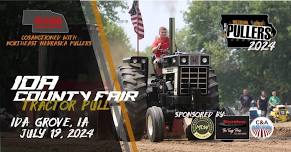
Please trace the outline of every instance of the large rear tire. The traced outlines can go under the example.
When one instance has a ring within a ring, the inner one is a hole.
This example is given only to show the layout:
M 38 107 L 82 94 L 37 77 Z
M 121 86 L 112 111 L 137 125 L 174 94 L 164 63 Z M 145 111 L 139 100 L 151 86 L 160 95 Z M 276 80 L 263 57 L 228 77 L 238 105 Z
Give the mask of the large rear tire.
M 190 125 L 186 127 L 185 131 L 186 137 L 188 140 L 195 140 L 195 138 L 191 131 L 191 123 Z
M 137 91 L 140 93 L 139 94 L 135 101 L 125 101 L 125 103 L 130 120 L 134 135 L 135 139 L 135 140 L 139 140 L 143 137 L 145 129 L 145 116 L 147 108 L 147 98 L 146 100 L 147 95 L 146 91 L 147 87 L 146 83 L 147 83 L 146 77 L 142 73 L 138 68 L 130 65 L 125 65 L 127 66 L 120 66 L 118 70 L 119 81 L 121 82 L 122 87 L 124 91 Z
M 162 110 L 160 107 L 153 106 L 149 108 L 148 109 L 146 115 L 146 121 L 147 131 L 147 135 L 150 140 L 150 141 L 154 142 L 158 142 L 163 140 L 164 134 L 164 118 Z
M 210 110 L 219 110 L 219 100 L 218 85 L 217 78 L 216 74 L 215 74 L 213 69 L 211 69 L 209 70 L 208 87 L 208 93 L 207 97 L 208 99 L 208 103 L 211 104 L 206 107 L 208 107 L 207 110 L 209 109 Z

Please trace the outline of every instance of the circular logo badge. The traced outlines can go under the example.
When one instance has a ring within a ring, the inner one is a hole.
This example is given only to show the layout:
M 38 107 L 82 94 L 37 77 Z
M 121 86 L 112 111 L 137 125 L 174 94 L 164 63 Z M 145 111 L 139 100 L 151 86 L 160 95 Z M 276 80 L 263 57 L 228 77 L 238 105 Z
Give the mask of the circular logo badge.
M 272 122 L 268 118 L 264 117 L 259 117 L 255 119 L 254 119 L 251 124 L 250 127 L 251 134 L 256 138 L 260 139 L 264 139 L 269 138 L 272 134 L 274 130 L 274 126 Z
M 194 119 L 191 124 L 191 131 L 194 136 L 199 139 L 206 139 L 208 138 L 213 134 L 214 130 L 214 124 L 212 120 L 210 118 L 206 117 L 198 117 Z

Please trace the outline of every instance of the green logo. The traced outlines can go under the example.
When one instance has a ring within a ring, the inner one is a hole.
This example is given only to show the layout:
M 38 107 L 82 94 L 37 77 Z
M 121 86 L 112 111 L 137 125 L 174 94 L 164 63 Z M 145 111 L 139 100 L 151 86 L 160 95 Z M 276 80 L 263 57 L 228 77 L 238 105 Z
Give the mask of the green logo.
M 206 139 L 208 138 L 213 134 L 214 130 L 214 124 L 212 120 L 210 118 L 206 117 L 198 117 L 194 119 L 191 124 L 191 131 L 194 136 L 199 139 Z

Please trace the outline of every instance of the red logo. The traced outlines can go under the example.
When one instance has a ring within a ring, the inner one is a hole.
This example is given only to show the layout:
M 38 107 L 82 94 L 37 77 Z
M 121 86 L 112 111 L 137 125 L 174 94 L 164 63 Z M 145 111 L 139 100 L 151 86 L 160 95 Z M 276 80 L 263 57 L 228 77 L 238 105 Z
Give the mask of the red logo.
M 59 16 L 36 16 L 33 21 L 34 27 L 38 29 L 47 29 L 62 28 L 63 21 L 61 17 Z

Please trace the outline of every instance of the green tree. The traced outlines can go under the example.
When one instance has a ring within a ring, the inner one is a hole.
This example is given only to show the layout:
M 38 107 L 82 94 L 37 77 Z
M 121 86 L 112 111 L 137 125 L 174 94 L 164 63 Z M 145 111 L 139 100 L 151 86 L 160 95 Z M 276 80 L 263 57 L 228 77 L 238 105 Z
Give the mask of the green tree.
M 122 63 L 122 59 L 131 55 L 134 51 L 132 47 L 129 42 L 129 39 L 124 31 L 121 26 L 118 25 L 118 22 L 120 22 L 120 20 L 118 16 L 118 11 L 124 11 L 128 8 L 127 4 L 123 1 L 97 1 L 97 6 L 102 16 L 103 20 L 104 30 L 108 40 L 109 40 L 110 48 L 112 52 L 113 61 L 116 66 L 121 64 Z M 91 2 L 85 1 L 87 2 L 81 2 L 84 13 L 85 14 L 87 23 L 94 24 L 96 24 L 94 15 L 92 12 L 92 7 Z
M 185 28 L 180 29 L 182 30 L 177 31 L 175 39 L 176 43 L 177 50 L 186 52 L 193 51 L 191 48 L 191 44 L 189 40 L 191 38 L 189 37 L 194 37 L 195 35 L 196 34 L 189 35 L 189 29 L 190 31 L 189 27 L 185 27 Z

